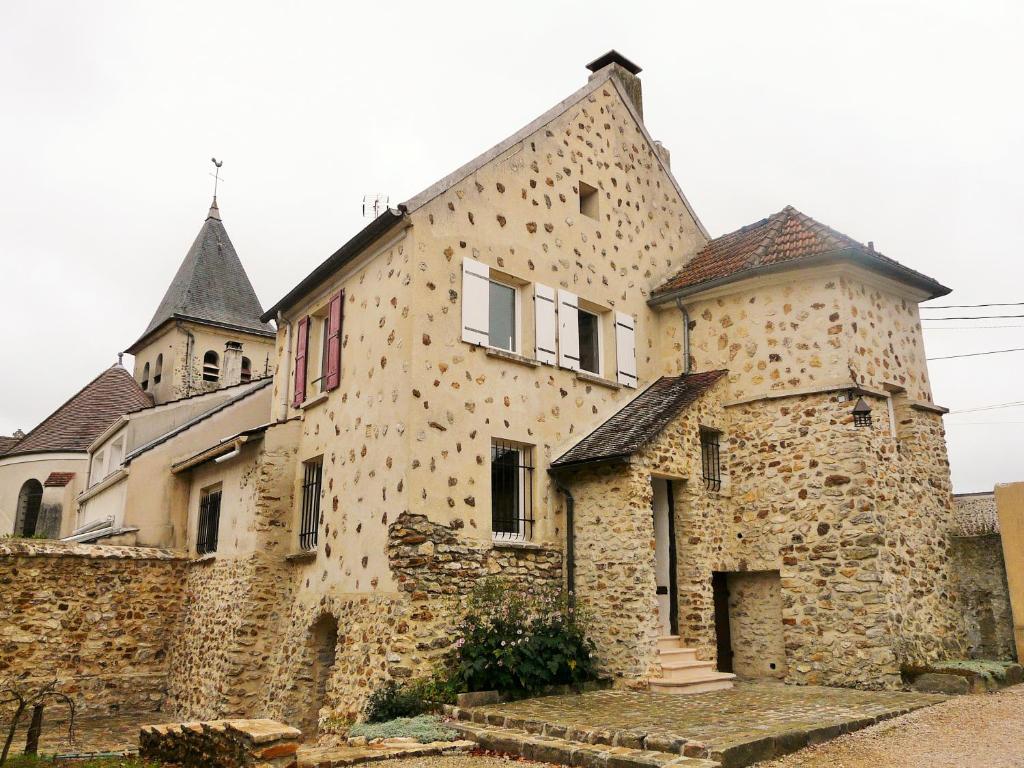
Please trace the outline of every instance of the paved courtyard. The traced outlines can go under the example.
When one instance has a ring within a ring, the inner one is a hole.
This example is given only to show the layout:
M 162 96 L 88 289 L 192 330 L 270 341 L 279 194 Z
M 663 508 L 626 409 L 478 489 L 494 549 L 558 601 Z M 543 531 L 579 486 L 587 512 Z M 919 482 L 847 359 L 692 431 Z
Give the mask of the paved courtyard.
M 778 756 L 944 700 L 943 696 L 889 691 L 874 692 L 809 686 L 787 686 L 780 683 L 740 683 L 730 690 L 683 696 L 623 691 L 605 691 L 569 696 L 547 697 L 472 709 L 472 722 L 529 731 L 580 742 L 619 744 L 717 759 L 727 766 L 739 766 Z

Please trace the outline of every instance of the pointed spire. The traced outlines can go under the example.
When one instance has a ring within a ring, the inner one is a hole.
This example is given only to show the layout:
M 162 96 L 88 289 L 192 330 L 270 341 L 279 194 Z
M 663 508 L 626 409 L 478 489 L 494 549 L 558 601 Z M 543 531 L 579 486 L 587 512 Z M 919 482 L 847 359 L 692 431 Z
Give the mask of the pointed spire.
M 221 219 L 217 202 L 216 196 L 214 196 L 211 206 L 208 213 L 207 219 L 214 219 L 220 221 Z

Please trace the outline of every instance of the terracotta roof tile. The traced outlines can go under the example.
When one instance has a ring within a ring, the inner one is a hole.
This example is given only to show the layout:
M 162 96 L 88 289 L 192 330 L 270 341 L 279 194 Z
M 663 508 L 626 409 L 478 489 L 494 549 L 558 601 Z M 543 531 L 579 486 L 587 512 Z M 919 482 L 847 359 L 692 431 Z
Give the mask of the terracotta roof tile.
M 46 479 L 43 484 L 46 487 L 65 487 L 74 478 L 76 473 L 72 472 L 52 472 Z
M 950 293 L 949 289 L 929 277 L 904 266 L 898 262 L 807 216 L 790 205 L 780 212 L 733 232 L 712 240 L 677 273 L 654 290 L 654 296 L 744 277 L 757 268 L 798 261 L 831 254 L 847 256 L 926 290 L 934 297 Z
M 125 414 L 151 405 L 152 401 L 123 367 L 115 365 L 103 372 L 62 405 L 22 439 L 7 455 L 47 452 L 85 452 L 88 446 L 116 419 Z
M 728 371 L 717 370 L 707 372 L 660 378 L 623 407 L 568 451 L 551 463 L 552 469 L 625 457 L 636 452 L 657 435 L 675 418 L 722 378 Z
M 0 457 L 8 452 L 19 442 L 21 438 L 13 436 L 0 436 Z

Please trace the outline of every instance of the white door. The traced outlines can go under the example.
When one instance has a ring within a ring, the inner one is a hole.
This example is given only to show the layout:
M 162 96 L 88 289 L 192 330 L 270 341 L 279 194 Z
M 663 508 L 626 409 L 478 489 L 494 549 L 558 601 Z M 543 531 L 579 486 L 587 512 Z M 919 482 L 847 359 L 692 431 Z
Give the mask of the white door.
M 672 570 L 670 563 L 671 552 L 670 541 L 670 516 L 669 481 L 661 478 L 652 478 L 653 494 L 653 518 L 655 538 L 655 561 L 656 591 L 659 621 L 663 635 L 673 635 L 670 618 L 671 606 L 671 595 L 670 574 Z

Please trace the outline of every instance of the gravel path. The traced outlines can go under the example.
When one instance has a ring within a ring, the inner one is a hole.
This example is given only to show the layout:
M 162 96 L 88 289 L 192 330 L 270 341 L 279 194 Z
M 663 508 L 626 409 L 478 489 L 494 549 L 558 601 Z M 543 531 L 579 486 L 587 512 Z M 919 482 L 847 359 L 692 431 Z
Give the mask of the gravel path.
M 757 768 L 1024 768 L 1024 684 L 994 694 L 961 696 L 948 701 L 793 754 L 779 760 L 757 764 Z

